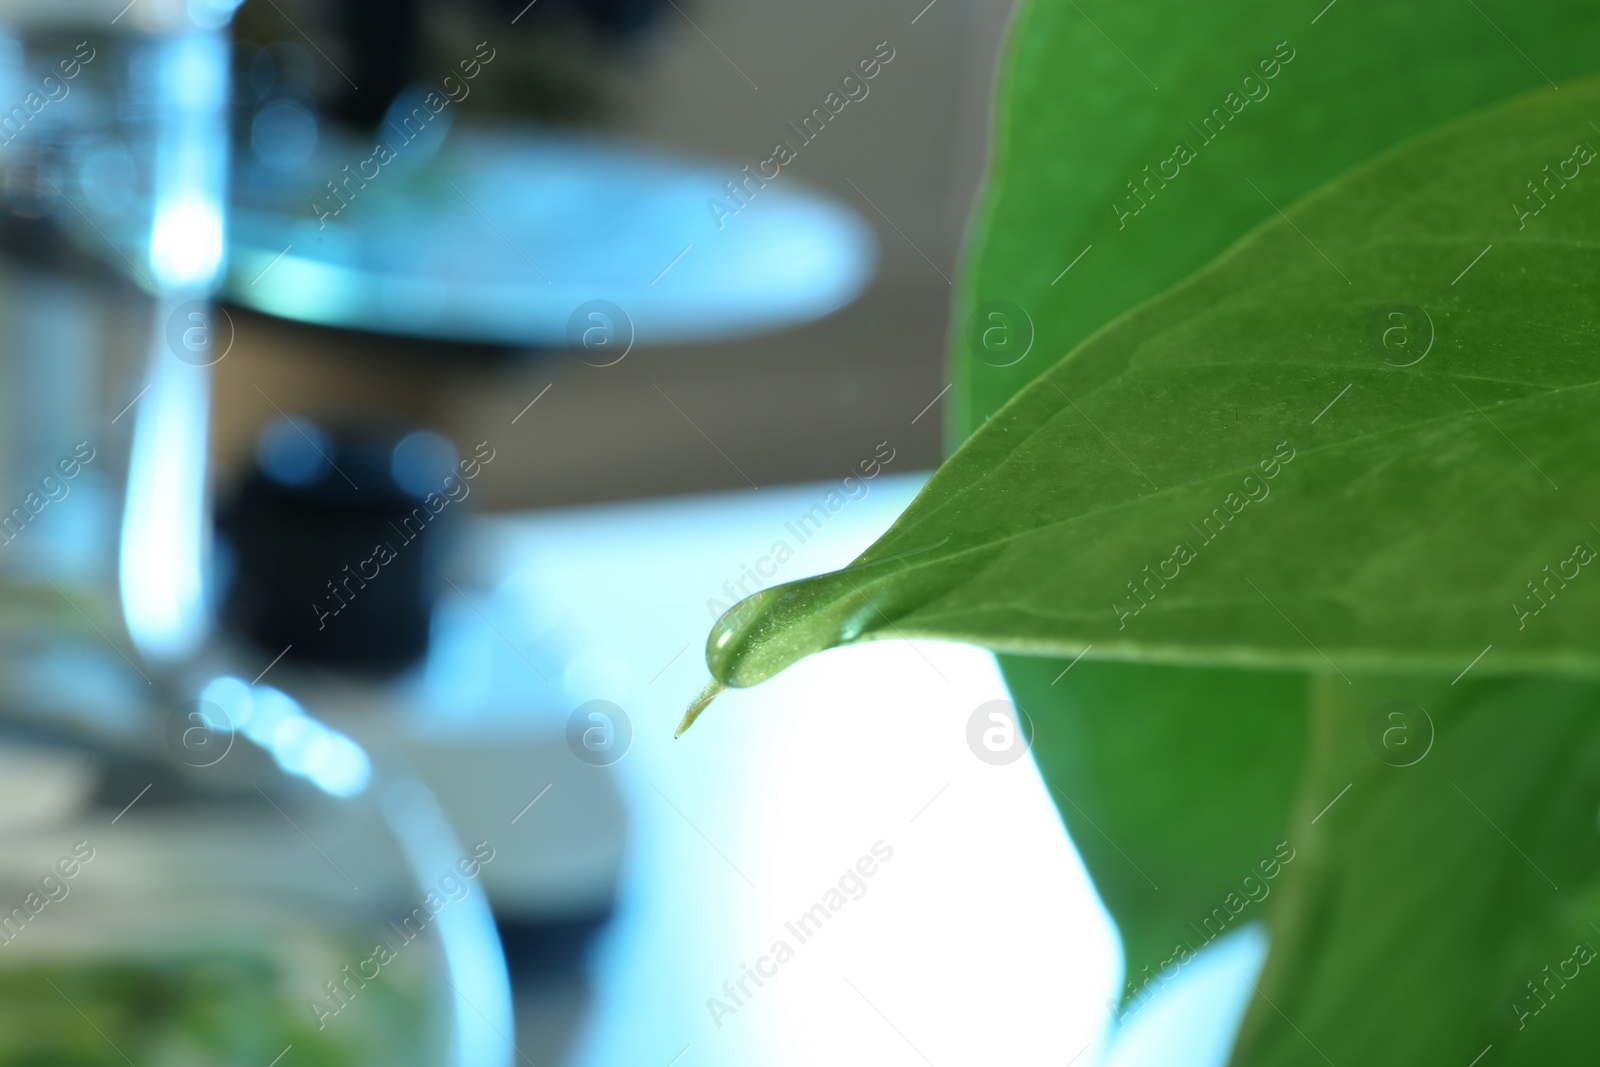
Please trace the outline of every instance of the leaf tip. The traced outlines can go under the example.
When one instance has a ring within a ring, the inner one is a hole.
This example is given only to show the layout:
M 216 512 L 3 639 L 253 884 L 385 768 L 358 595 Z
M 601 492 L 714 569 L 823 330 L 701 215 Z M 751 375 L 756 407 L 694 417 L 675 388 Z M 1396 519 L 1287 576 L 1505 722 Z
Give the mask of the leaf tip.
M 674 735 L 674 739 L 680 738 L 693 724 L 716 697 L 726 690 L 727 686 L 717 679 L 711 679 L 690 704 Z

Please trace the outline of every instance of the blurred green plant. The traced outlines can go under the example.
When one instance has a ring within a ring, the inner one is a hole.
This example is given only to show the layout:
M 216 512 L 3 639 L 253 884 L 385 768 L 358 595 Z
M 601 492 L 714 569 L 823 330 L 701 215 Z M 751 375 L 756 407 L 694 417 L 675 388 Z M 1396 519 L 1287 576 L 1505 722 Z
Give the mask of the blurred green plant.
M 848 642 L 910 636 L 968 641 L 997 650 L 1015 701 L 1034 723 L 1033 753 L 1123 939 L 1130 979 L 1210 940 L 1208 918 L 1282 841 L 1297 851 L 1255 913 L 1268 917 L 1273 947 L 1234 1054 L 1234 1063 L 1468 1063 L 1493 1044 L 1496 1063 L 1541 1064 L 1583 1055 L 1600 988 L 1578 961 L 1600 944 L 1600 719 L 1596 713 L 1597 496 L 1600 202 L 1590 164 L 1600 143 L 1600 84 L 1570 80 L 1592 66 L 1600 8 L 1494 2 L 1127 4 L 1081 0 L 1023 7 L 1002 69 L 994 151 L 952 322 L 955 453 L 896 524 L 846 570 L 766 590 L 728 611 L 707 642 L 713 680 L 686 716 L 685 728 L 722 687 L 756 684 L 810 653 Z
M 278 954 L 239 947 L 163 951 L 74 959 L 71 954 L 9 962 L 0 969 L 0 1065 L 174 1065 L 269 1064 L 291 1047 L 296 1061 L 314 1067 L 398 1067 L 435 1061 L 439 1047 L 421 977 L 413 972 L 373 985 L 347 1015 L 321 1026 L 306 1004 L 307 989 L 298 988 L 317 969 L 283 957 Z M 355 956 L 365 943 L 340 934 L 313 948 L 315 960 Z

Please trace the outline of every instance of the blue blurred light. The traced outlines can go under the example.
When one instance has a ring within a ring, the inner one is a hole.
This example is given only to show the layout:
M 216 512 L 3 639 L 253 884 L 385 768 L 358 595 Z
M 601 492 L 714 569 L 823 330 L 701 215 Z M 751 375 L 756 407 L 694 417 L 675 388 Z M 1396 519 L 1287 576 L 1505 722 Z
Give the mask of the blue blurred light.
M 252 686 L 236 677 L 222 676 L 211 680 L 201 691 L 200 698 L 221 707 L 231 721 L 231 729 L 265 749 L 284 772 L 304 779 L 334 797 L 352 797 L 362 792 L 372 780 L 372 765 L 368 756 L 358 743 L 307 715 L 295 699 L 272 687 Z
M 275 481 L 288 486 L 305 486 L 320 480 L 330 470 L 330 461 L 327 457 L 332 445 L 326 434 L 309 420 L 284 418 L 267 426 L 258 437 L 257 460 L 262 470 Z
M 85 143 L 74 148 L 74 159 L 77 165 L 78 180 L 89 202 L 99 213 L 110 216 L 120 216 L 136 205 L 139 180 L 137 165 L 127 146 L 120 143 Z
M 229 46 L 224 36 L 210 33 L 192 33 L 168 39 L 157 54 L 156 62 L 162 100 L 184 112 L 196 115 L 214 111 L 225 106 L 230 94 L 231 67 Z M 229 14 L 235 4 L 227 3 Z
M 318 127 L 315 115 L 306 107 L 293 101 L 279 100 L 265 106 L 256 115 L 251 126 L 251 144 L 255 155 L 266 164 L 280 170 L 295 170 L 304 166 L 312 157 L 318 141 Z
M 448 108 L 438 111 L 428 106 L 426 100 L 430 97 L 438 98 L 435 90 L 425 85 L 413 85 L 402 90 L 390 105 L 376 132 L 380 140 L 387 144 L 395 154 L 392 165 L 402 169 L 416 168 L 432 159 L 443 145 L 455 118 Z
M 187 12 L 190 19 L 197 27 L 204 29 L 218 29 L 229 21 L 242 0 L 187 0 Z
M 415 431 L 404 437 L 395 447 L 391 455 L 390 472 L 395 483 L 406 493 L 419 498 L 443 491 L 445 479 L 454 472 L 457 460 L 456 450 L 449 440 L 434 431 Z

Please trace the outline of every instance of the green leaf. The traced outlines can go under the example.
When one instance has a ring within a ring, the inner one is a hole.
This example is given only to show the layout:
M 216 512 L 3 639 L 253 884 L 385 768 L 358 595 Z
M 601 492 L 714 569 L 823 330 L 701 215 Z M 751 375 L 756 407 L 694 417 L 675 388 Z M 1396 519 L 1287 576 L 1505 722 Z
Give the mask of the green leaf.
M 1580 943 L 1600 951 L 1600 834 L 1600 686 L 1570 679 L 1517 677 L 1451 684 L 1448 677 L 1324 678 L 1317 691 L 1309 772 L 1289 838 L 1298 855 L 1285 871 L 1272 924 L 1273 949 L 1232 1061 L 1239 1067 L 1318 1063 L 1394 1063 L 1464 1067 L 1492 1044 L 1495 1064 L 1532 1065 L 1579 1061 L 1592 1047 L 1594 1011 L 1600 1007 L 1600 959 L 1563 966 Z M 1384 744 L 1373 718 L 1407 732 L 1410 748 Z M 1568 972 L 1545 987 L 1546 966 Z
M 1594 44 L 1600 37 L 1600 8 L 1583 4 L 1515 4 L 1502 0 L 1427 0 L 1408 3 L 1248 0 L 1195 4 L 1075 0 L 1022 5 L 1002 70 L 990 173 L 958 287 L 952 337 L 951 445 L 958 443 L 1040 372 L 1108 321 L 1190 275 L 1275 211 L 1401 141 L 1512 95 L 1595 69 Z M 1193 148 L 1194 160 L 1161 176 L 1179 141 Z
M 1219 4 L 1125 4 L 1108 0 L 1023 4 L 1003 67 L 990 174 L 957 290 L 951 346 L 950 436 L 956 444 L 1045 367 L 1114 317 L 1186 277 L 1255 225 L 1320 184 L 1410 136 L 1478 107 L 1593 67 L 1600 10 L 1588 5 L 1513 5 L 1501 0 L 1389 4 L 1226 0 Z M 1250 674 L 1142 664 L 1134 682 L 1123 665 L 1084 660 L 1062 677 L 1069 661 L 1004 655 L 999 660 L 1016 702 L 1030 710 L 1044 739 L 1065 735 L 1071 745 L 1034 744 L 1034 755 L 1047 782 L 1075 801 L 1057 803 L 1124 938 L 1130 976 L 1136 979 L 1153 949 L 1164 959 L 1193 919 L 1193 900 L 1221 898 L 1250 866 L 1260 839 L 1281 840 L 1293 784 L 1282 768 L 1298 764 L 1303 727 L 1288 693 L 1257 694 Z M 1171 156 L 1176 140 L 1192 143 L 1197 155 L 1172 181 L 1152 179 L 1138 214 L 1119 219 L 1114 202 L 1131 211 L 1127 184 Z M 1215 138 L 1193 128 L 1231 91 L 1241 91 L 1242 109 Z M 1180 848 L 1192 858 L 1157 877 L 1161 892 L 1129 873 L 1129 860 L 1153 869 Z M 1258 66 L 1282 41 L 1294 54 L 1269 80 Z M 1196 732 L 1219 741 L 1188 759 Z M 1106 725 L 1090 735 L 1079 730 L 1080 721 Z M 1095 824 L 1118 841 L 1110 851 Z M 1161 818 L 1145 817 L 1158 796 Z
M 1594 670 L 1600 580 L 1586 572 L 1600 538 L 1585 509 L 1600 494 L 1597 333 L 1600 316 L 1600 201 L 1587 113 L 1600 113 L 1600 89 L 1591 81 L 1525 97 L 1413 143 L 1324 190 L 1258 231 L 1196 277 L 1095 335 L 1008 404 L 945 465 L 892 528 L 847 569 L 764 591 L 729 610 L 709 638 L 707 663 L 722 684 L 753 685 L 806 655 L 841 643 L 887 637 L 951 638 L 1005 651 L 1194 663 L 1342 671 L 1391 665 L 1456 671 L 1543 668 Z M 1576 175 L 1519 228 L 1518 193 L 1537 205 L 1524 185 L 1548 166 Z
M 905 514 L 855 565 L 837 574 L 769 591 L 735 608 L 714 632 L 708 651 L 714 674 L 732 684 L 754 684 L 800 656 L 842 641 L 902 636 L 960 639 L 1030 653 L 1322 669 L 1358 677 L 1357 667 L 1470 668 L 1479 675 L 1529 666 L 1592 668 L 1592 633 L 1600 585 L 1585 584 L 1595 427 L 1595 181 L 1581 166 L 1520 230 L 1511 198 L 1544 168 L 1572 158 L 1600 96 L 1592 84 L 1529 97 L 1402 149 L 1287 212 L 1199 276 L 1100 333 L 982 427 Z M 1127 924 L 1130 972 L 1221 871 L 1202 870 L 1181 883 L 1172 906 L 1117 882 L 1118 860 L 1094 843 L 1095 821 L 1134 864 L 1164 848 L 1249 852 L 1232 832 L 1195 837 L 1185 847 L 1165 840 L 1158 819 L 1127 809 L 1127 795 L 1092 785 L 1062 808 L 1117 914 Z M 1112 609 L 1119 587 L 1169 558 L 1173 543 L 1197 542 L 1177 576 Z M 1151 727 L 1152 777 L 1170 772 L 1176 749 L 1154 712 L 1129 709 L 1125 729 Z M 1041 760 L 1059 791 L 1085 772 L 1041 745 Z M 1171 795 L 1168 836 L 1180 842 L 1200 823 Z M 1218 730 L 1256 741 L 1244 715 Z M 1202 695 L 1183 707 L 1216 714 L 1218 701 Z M 1106 759 L 1126 769 L 1137 740 Z M 1281 811 L 1282 781 L 1259 784 Z M 1383 333 L 1403 304 L 1402 337 Z M 1090 696 L 1099 708 L 1119 707 L 1115 695 Z M 1216 531 L 1184 532 L 1211 514 Z M 1462 1003 L 1443 989 L 1446 1015 Z M 1406 997 L 1363 975 L 1370 989 Z M 1035 714 L 1042 735 L 1057 717 Z

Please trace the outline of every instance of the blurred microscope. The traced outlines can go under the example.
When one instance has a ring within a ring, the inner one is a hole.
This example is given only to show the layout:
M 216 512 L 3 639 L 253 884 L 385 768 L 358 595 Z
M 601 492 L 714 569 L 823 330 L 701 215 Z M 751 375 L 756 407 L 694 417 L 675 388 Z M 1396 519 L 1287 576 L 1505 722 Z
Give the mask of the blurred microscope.
M 388 366 L 352 360 L 353 374 L 379 376 L 452 361 L 578 360 L 603 368 L 644 347 L 771 331 L 828 314 L 854 299 L 872 276 L 876 246 L 856 212 L 791 180 L 770 185 L 720 161 L 685 160 L 586 132 L 608 108 L 610 85 L 652 48 L 662 0 L 580 0 L 303 4 L 280 1 L 241 9 L 235 29 L 232 193 L 223 306 L 340 331 L 355 347 L 403 349 Z M 615 665 L 575 643 L 529 594 L 518 568 L 475 547 L 465 516 L 478 474 L 491 468 L 510 426 L 454 443 L 373 404 L 312 418 L 274 406 L 277 416 L 258 436 L 253 467 L 220 497 L 219 577 L 231 632 L 254 644 L 263 664 L 364 741 L 398 743 L 467 837 L 503 825 L 547 785 L 570 817 L 518 826 L 523 842 L 485 875 L 502 924 L 603 916 L 622 854 L 624 814 L 601 758 L 568 744 L 573 709 L 615 694 Z M 737 227 L 707 207 L 730 195 L 730 175 L 744 180 Z M 489 660 L 480 651 L 485 639 L 514 654 Z
M 283 408 L 259 433 L 250 469 L 216 486 L 207 467 L 212 368 L 230 352 L 236 308 L 370 339 L 383 334 L 422 362 L 470 347 L 479 359 L 579 359 L 603 367 L 641 346 L 764 331 L 826 315 L 854 298 L 873 272 L 873 240 L 856 213 L 797 184 L 727 186 L 737 171 L 560 130 L 605 103 L 605 73 L 646 47 L 659 4 L 642 0 L 445 5 L 158 0 L 50 5 L 0 0 L 0 763 L 0 989 L 0 1061 L 273 1062 L 291 1045 L 302 1062 L 497 1064 L 513 1059 L 511 992 L 505 957 L 535 967 L 605 918 L 624 853 L 626 812 L 607 768 L 627 750 L 627 724 L 613 716 L 617 664 L 574 642 L 528 590 L 528 562 L 492 548 L 469 520 L 474 482 L 497 458 L 496 429 L 455 442 L 378 403 L 314 418 Z M 732 195 L 740 225 L 726 228 L 707 201 Z M 523 818 L 550 791 L 562 819 Z

